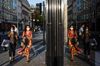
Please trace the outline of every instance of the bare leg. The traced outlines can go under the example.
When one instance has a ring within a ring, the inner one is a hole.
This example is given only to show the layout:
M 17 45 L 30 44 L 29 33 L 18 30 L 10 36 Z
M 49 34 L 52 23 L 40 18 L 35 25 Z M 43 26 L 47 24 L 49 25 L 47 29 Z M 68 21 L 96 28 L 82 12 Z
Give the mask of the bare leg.
M 26 60 L 28 63 L 30 59 L 28 58 L 30 57 L 29 48 L 27 48 L 25 54 L 26 52 Z
M 75 60 L 74 59 L 74 51 L 73 53 L 74 49 L 72 47 L 71 49 L 71 61 Z

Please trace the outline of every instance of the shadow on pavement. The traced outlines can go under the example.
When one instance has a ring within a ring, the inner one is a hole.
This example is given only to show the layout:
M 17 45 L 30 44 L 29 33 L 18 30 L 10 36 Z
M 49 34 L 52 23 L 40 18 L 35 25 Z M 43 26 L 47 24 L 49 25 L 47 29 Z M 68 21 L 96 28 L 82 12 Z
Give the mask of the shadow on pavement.
M 30 61 L 38 55 L 33 49 L 31 49 L 31 53 L 29 53 L 33 55 L 30 56 Z
M 1 54 L 8 51 L 8 48 L 4 48 L 0 46 L 0 54 Z
M 7 63 L 9 62 L 9 60 L 1 64 L 0 65 L 1 66 L 2 66 Z
M 5 66 L 13 66 L 17 63 L 21 61 L 19 60 L 21 60 L 25 57 L 20 56 L 16 56 L 15 61 L 12 62 Z

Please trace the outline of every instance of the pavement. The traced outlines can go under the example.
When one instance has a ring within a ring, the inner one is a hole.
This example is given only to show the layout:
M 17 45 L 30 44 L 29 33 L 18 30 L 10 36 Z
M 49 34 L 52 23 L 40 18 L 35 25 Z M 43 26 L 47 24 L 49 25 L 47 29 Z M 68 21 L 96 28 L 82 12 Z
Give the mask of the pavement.
M 45 62 L 42 60 L 45 59 L 45 54 L 44 56 L 46 46 L 43 44 L 43 34 L 41 33 L 37 33 L 39 32 L 35 33 L 34 34 L 33 40 L 34 40 L 33 44 L 30 55 L 30 63 L 26 63 L 26 58 L 25 57 L 21 57 L 16 54 L 16 60 L 15 58 L 16 61 L 11 64 L 10 65 L 9 60 L 8 51 L 2 51 L 2 53 L 0 53 L 0 66 L 41 66 L 42 63 L 44 65 Z M 16 49 L 16 51 L 17 51 L 17 50 Z M 34 63 L 33 64 L 33 62 L 34 62 Z
M 46 45 L 43 44 L 43 34 L 38 32 L 36 33 L 34 33 L 33 38 L 34 36 L 33 41 L 34 41 L 33 44 L 30 55 L 30 59 L 31 59 L 29 63 L 26 63 L 25 60 L 27 60 L 23 57 L 17 56 L 16 54 L 16 61 L 14 63 L 10 64 L 9 65 L 9 60 L 8 51 L 6 51 L 2 53 L 0 53 L 0 66 L 46 66 L 45 58 L 46 60 L 45 56 L 46 58 L 45 54 L 46 56 Z M 84 58 L 84 56 L 82 54 L 80 55 L 75 56 L 75 59 L 72 63 L 70 60 L 70 55 L 68 47 L 65 45 L 64 46 L 64 66 L 93 66 L 87 62 Z M 94 61 L 95 65 L 96 66 L 100 66 L 100 63 L 99 59 L 100 61 L 99 55 L 100 57 L 100 52 L 98 51 L 96 52 L 95 52 L 95 63 Z M 94 53 L 94 51 L 92 52 L 90 53 Z
M 86 62 L 86 61 L 81 58 L 83 58 L 82 54 L 79 58 L 79 55 L 75 56 L 73 63 L 71 60 L 70 62 L 70 55 L 68 47 L 65 45 L 64 48 L 65 48 L 64 61 L 64 66 L 90 66 L 90 64 Z
M 9 62 L 8 56 L 8 52 L 4 53 L 1 55 L 0 56 L 0 66 L 45 66 L 45 51 L 41 52 L 41 53 L 36 55 L 30 54 L 30 62 L 28 63 L 26 63 L 26 59 L 24 57 L 16 56 L 16 60 L 15 58 L 16 61 L 11 64 Z
M 100 66 L 100 51 L 96 51 L 95 54 L 95 66 Z

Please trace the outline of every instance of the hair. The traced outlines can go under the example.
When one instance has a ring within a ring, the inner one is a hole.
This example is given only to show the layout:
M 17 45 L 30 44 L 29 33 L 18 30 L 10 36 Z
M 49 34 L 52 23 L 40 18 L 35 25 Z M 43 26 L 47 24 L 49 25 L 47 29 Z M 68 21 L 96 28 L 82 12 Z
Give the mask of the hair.
M 26 31 L 27 26 L 29 26 L 31 32 L 31 29 L 29 25 L 26 25 L 24 29 L 25 33 Z
M 76 30 L 75 26 L 71 25 L 69 28 L 70 31 L 70 27 L 73 26 L 73 30 L 76 31 Z
M 16 25 L 11 25 L 14 26 L 16 29 Z
M 12 27 L 14 31 L 15 27 L 12 25 L 11 24 L 11 29 Z

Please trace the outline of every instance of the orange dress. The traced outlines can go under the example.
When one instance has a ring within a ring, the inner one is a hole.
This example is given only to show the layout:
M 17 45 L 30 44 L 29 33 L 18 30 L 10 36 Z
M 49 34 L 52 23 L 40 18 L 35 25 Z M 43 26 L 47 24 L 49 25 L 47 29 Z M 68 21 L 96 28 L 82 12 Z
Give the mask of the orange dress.
M 74 47 L 74 43 L 73 45 L 71 41 L 73 37 L 74 38 L 77 38 L 77 34 L 76 33 L 72 33 L 69 29 L 68 34 L 68 45 L 71 53 L 72 52 L 75 56 L 77 53 L 77 51 L 75 45 Z
M 29 41 L 26 47 L 25 48 L 23 53 L 25 56 L 30 54 L 30 50 L 32 46 L 32 31 L 28 31 L 30 32 L 23 32 L 23 33 L 22 37 L 26 36 L 27 37 Z

